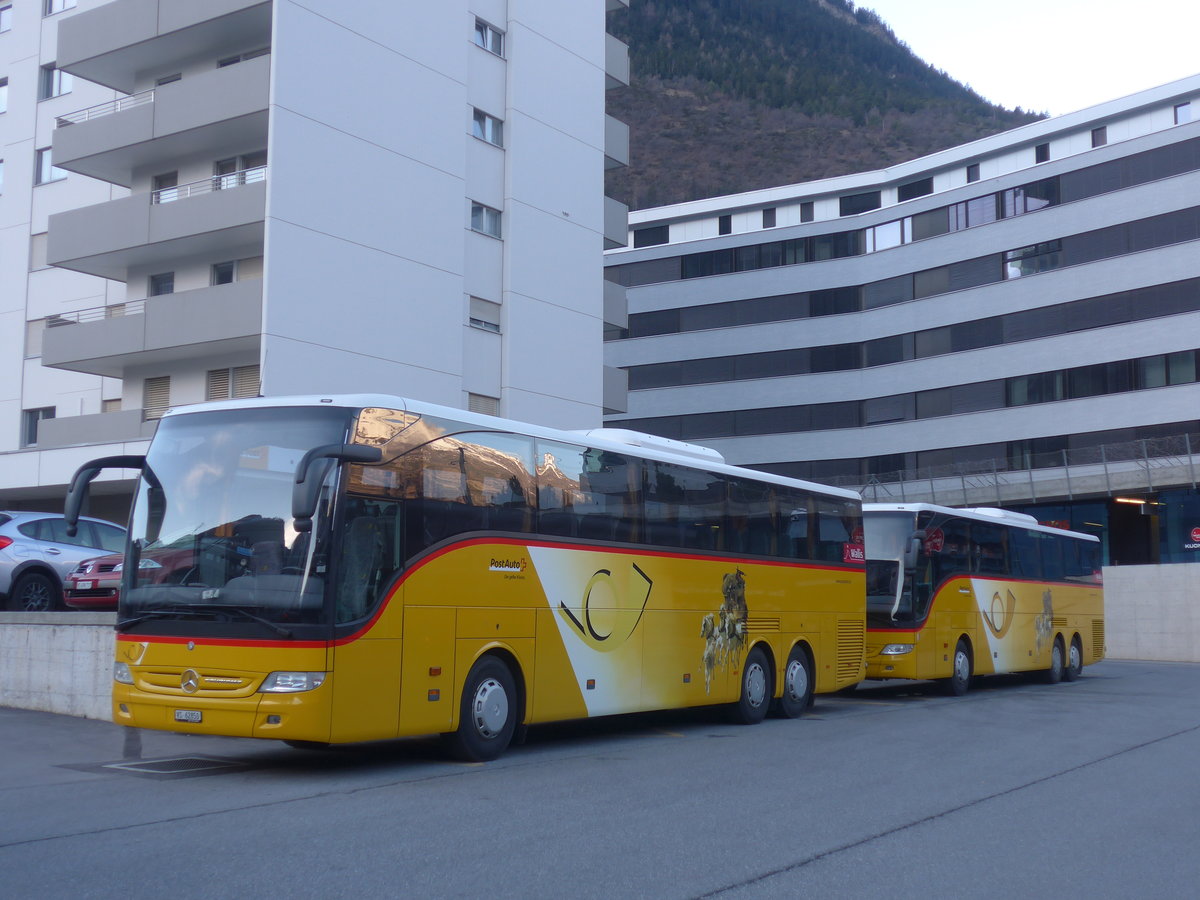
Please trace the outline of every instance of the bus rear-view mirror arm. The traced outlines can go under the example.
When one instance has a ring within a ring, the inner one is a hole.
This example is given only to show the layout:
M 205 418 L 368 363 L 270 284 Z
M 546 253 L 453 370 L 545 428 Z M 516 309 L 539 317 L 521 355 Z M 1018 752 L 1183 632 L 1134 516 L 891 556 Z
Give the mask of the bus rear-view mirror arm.
M 324 474 L 324 466 L 318 476 L 309 477 L 312 464 L 317 460 L 326 459 L 358 463 L 378 463 L 382 458 L 382 451 L 379 447 L 353 444 L 329 444 L 310 449 L 301 460 L 297 467 L 292 498 L 292 513 L 296 532 L 307 532 L 311 530 L 312 518 L 315 514 Z
M 89 492 L 89 485 L 103 469 L 110 468 L 136 469 L 145 471 L 145 455 L 128 455 L 99 458 L 82 465 L 73 475 L 67 495 L 64 510 L 68 536 L 76 537 L 78 521 L 83 504 Z

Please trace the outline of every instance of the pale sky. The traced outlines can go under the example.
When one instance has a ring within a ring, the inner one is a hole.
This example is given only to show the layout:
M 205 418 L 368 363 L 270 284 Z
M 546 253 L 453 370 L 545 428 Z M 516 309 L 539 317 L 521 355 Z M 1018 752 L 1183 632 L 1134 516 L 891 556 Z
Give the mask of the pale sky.
M 858 0 L 857 7 L 874 10 L 917 55 L 996 104 L 1058 115 L 1101 103 L 1200 72 L 1200 0 L 1001 0 Z

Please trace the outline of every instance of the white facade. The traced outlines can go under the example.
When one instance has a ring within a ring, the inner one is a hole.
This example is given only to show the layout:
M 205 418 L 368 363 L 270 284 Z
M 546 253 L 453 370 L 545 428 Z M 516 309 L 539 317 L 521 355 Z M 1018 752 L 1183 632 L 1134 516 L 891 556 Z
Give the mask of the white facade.
M 0 34 L 0 85 L 8 78 L 8 111 L 0 114 L 0 154 L 6 159 L 0 209 L 0 476 L 0 504 L 58 497 L 77 459 L 137 450 L 153 431 L 156 406 L 194 403 L 241 389 L 273 394 L 383 390 L 565 428 L 593 426 L 624 398 L 604 395 L 602 250 L 626 238 L 603 191 L 603 170 L 627 159 L 627 131 L 603 114 L 605 88 L 628 81 L 628 52 L 605 31 L 606 11 L 626 4 L 602 0 L 563 4 L 541 0 L 470 0 L 414 5 L 345 0 L 320 11 L 288 0 L 79 0 L 78 7 L 43 18 L 40 0 L 15 0 L 10 30 Z M 75 75 L 71 93 L 37 102 L 38 68 L 54 61 Z M 66 178 L 34 186 L 34 150 L 52 145 Z M 20 427 L 39 408 L 55 409 L 29 448 Z

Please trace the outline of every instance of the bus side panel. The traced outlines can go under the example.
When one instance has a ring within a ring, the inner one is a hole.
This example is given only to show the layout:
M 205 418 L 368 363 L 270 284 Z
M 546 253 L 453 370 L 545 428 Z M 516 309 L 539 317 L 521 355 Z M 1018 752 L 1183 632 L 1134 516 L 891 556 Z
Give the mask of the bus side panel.
M 556 612 L 548 608 L 537 611 L 535 661 L 532 674 L 527 721 L 533 723 L 588 717 L 588 712 L 583 695 L 585 688 L 578 681 L 560 635 Z
M 978 673 L 990 671 L 989 655 L 986 648 L 980 645 L 976 586 L 968 578 L 952 578 L 942 585 L 935 597 L 931 619 L 934 628 L 925 630 L 933 632 L 925 638 L 932 638 L 932 644 L 923 648 L 932 667 L 925 669 L 925 678 L 949 678 L 953 672 L 953 658 L 959 639 L 965 635 L 970 644 L 974 659 L 974 671 Z
M 399 712 L 399 735 L 411 735 L 450 731 L 456 708 L 455 631 L 457 610 L 452 607 L 435 607 L 406 605 L 404 611 L 404 643 L 400 681 Z
M 383 739 L 397 735 L 400 697 L 400 680 L 401 640 L 391 638 L 377 638 L 369 631 L 365 636 L 334 648 L 332 684 L 333 691 L 331 732 L 339 742 Z
M 654 637 L 646 644 L 644 658 L 643 706 L 647 709 L 698 706 L 731 700 L 729 668 L 716 665 L 706 666 L 705 643 L 701 628 L 705 613 L 697 610 L 649 610 L 645 617 L 645 630 Z

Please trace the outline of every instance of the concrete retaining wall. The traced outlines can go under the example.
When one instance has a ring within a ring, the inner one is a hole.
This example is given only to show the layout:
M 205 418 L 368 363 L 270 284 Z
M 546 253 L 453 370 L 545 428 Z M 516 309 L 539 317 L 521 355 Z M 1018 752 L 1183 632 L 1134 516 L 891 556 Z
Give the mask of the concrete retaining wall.
M 75 612 L 43 613 L 18 613 L 0 612 L 0 706 L 38 710 L 98 719 L 111 720 L 112 667 L 115 613 Z
M 1111 567 L 1104 569 L 1106 609 L 1106 638 L 1108 657 L 1139 660 L 1200 662 L 1200 564 L 1177 564 L 1173 565 Z
M 0 613 L 0 705 L 107 720 L 111 718 L 110 699 L 115 613 Z M 1144 660 L 1200 662 L 1200 564 L 1105 568 L 1107 656 L 1114 658 Z

